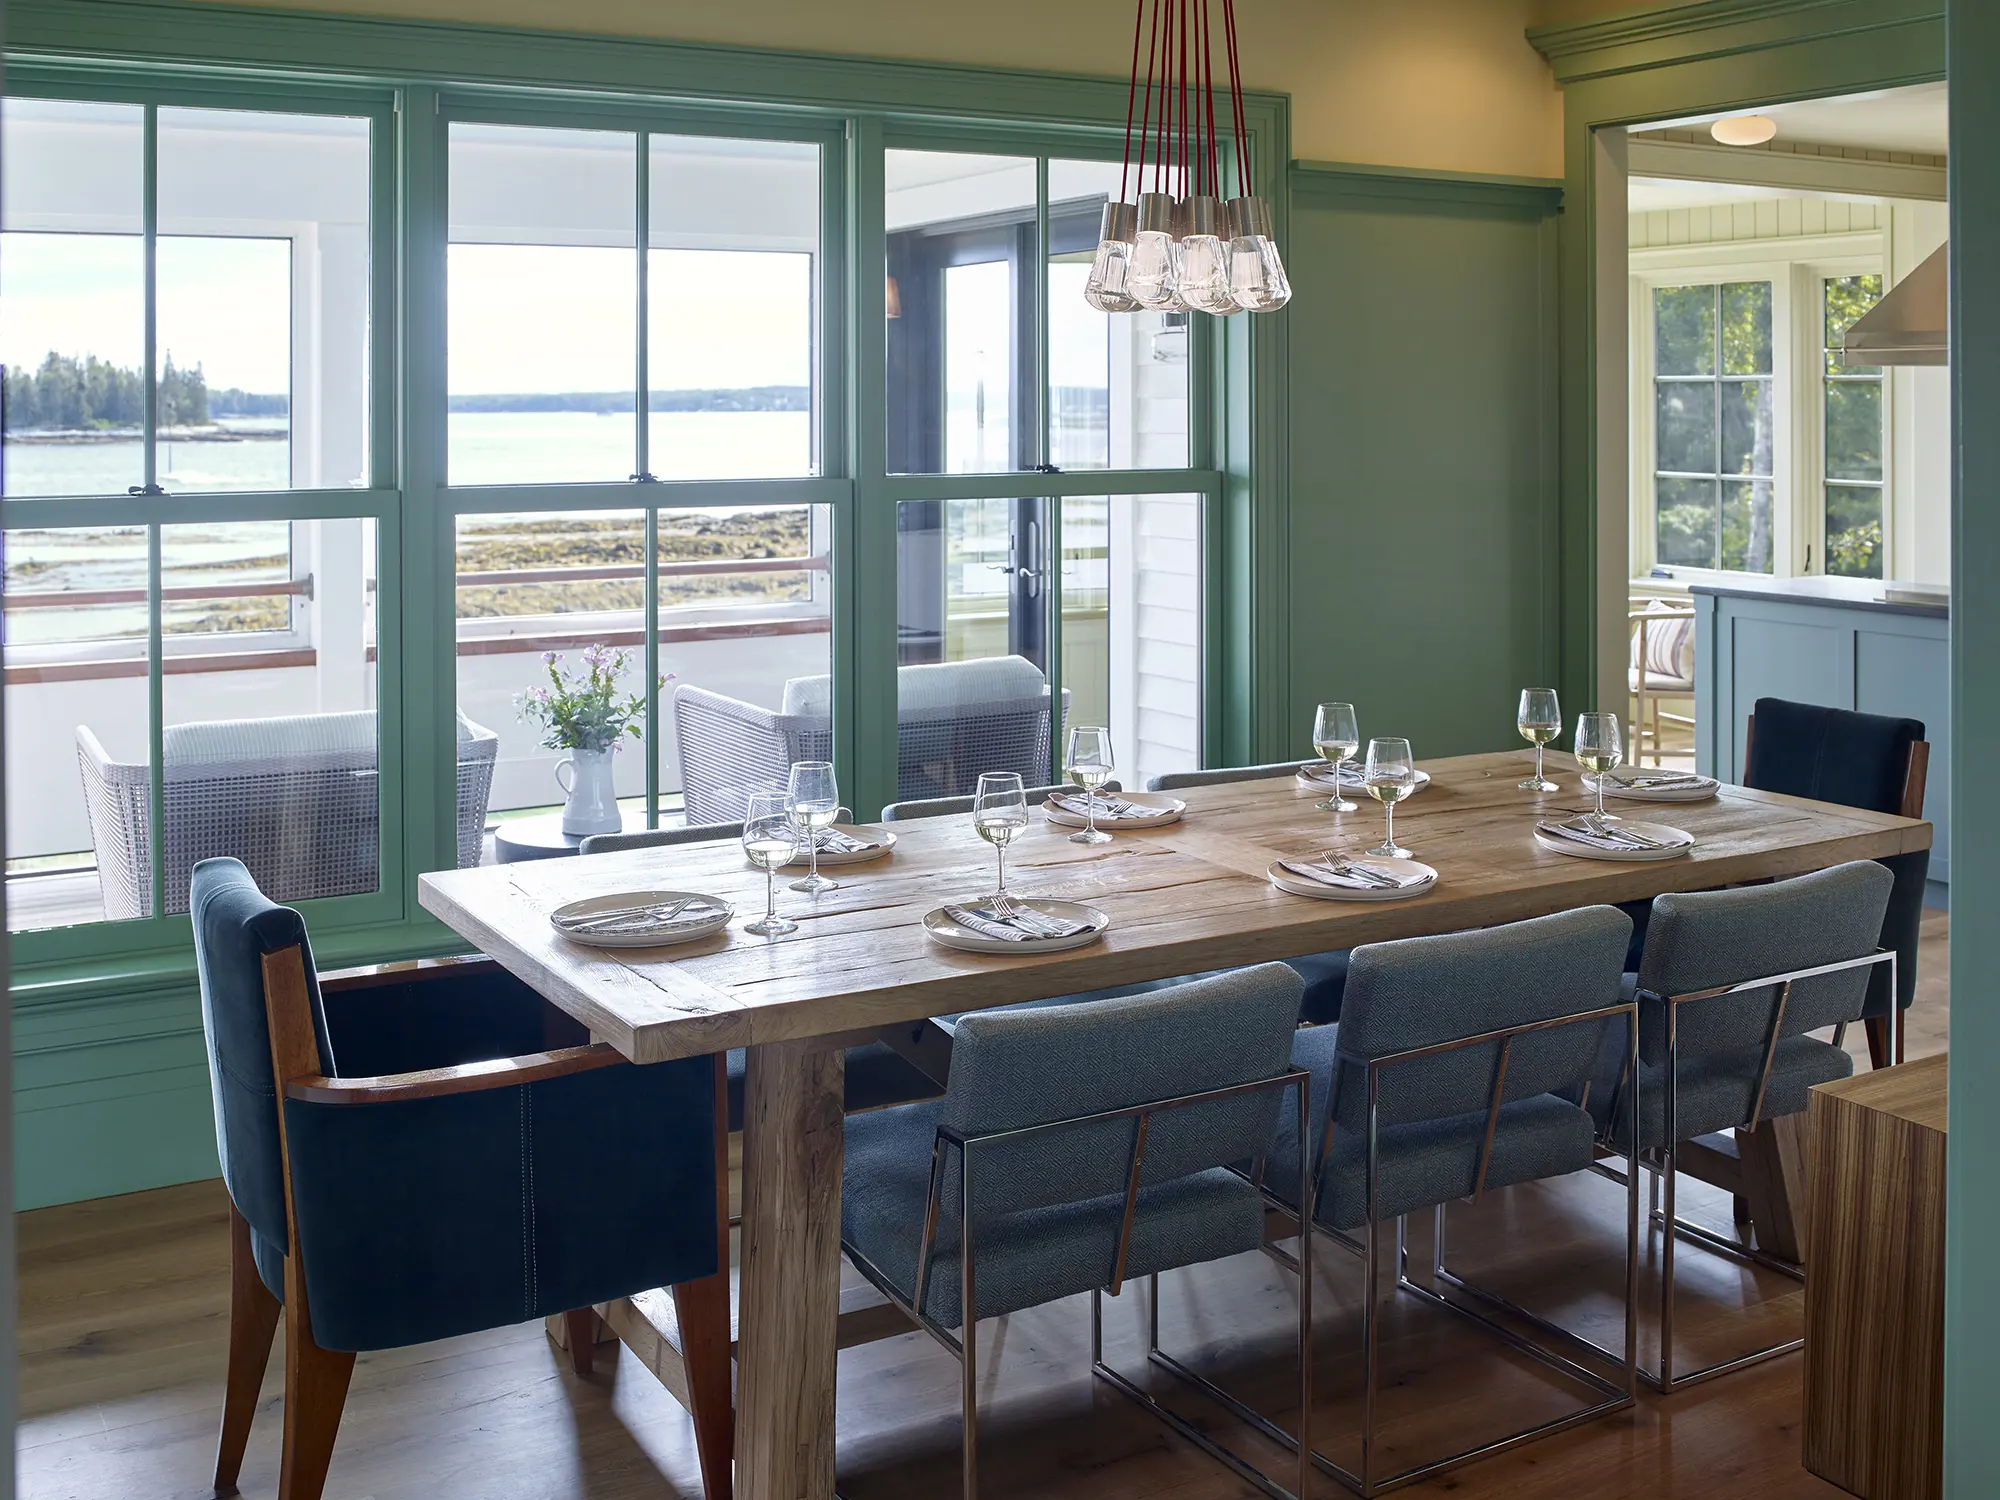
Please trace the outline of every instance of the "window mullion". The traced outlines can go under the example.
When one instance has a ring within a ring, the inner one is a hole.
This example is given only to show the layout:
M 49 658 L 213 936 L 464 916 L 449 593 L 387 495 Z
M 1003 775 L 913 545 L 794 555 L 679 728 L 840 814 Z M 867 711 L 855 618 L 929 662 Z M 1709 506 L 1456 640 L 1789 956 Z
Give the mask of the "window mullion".
M 650 483 L 649 257 L 650 241 L 650 132 L 641 128 L 636 134 L 635 163 L 635 444 L 635 482 Z M 659 820 L 659 753 L 660 711 L 658 556 L 658 508 L 649 504 L 644 513 L 642 608 L 644 615 L 642 662 L 644 674 L 645 827 L 655 829 Z
M 149 915 L 158 918 L 165 913 L 165 840 L 164 711 L 162 594 L 162 530 L 157 518 L 147 523 L 147 630 L 149 805 Z M 142 153 L 143 382 L 142 494 L 151 497 L 161 492 L 157 483 L 158 401 L 157 378 L 157 131 L 157 105 L 148 103 L 143 110 Z

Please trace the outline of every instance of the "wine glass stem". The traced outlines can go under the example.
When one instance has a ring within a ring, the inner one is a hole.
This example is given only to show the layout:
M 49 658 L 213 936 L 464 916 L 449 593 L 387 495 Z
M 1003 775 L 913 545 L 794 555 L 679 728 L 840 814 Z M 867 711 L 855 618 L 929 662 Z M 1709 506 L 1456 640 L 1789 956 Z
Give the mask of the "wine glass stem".
M 1094 817 L 1094 802 L 1095 796 L 1094 792 L 1086 791 L 1087 832 L 1094 836 L 1096 831 Z
M 1544 780 L 1543 769 L 1544 744 L 1538 740 L 1535 745 L 1535 769 L 1534 778 L 1538 783 Z
M 772 921 L 775 915 L 775 896 L 774 891 L 775 869 L 767 863 L 766 867 L 767 879 L 767 907 L 764 920 L 767 925 Z
M 1597 775 L 1596 786 L 1596 812 L 1600 818 L 1604 816 L 1603 783 L 1605 772 L 1599 771 Z
M 1392 848 L 1395 846 L 1393 827 L 1394 802 L 1385 802 L 1386 827 L 1385 832 L 1385 845 Z
M 998 876 L 996 894 L 1005 896 L 1005 845 L 996 843 L 996 853 L 998 868 Z
M 818 842 L 816 830 L 808 828 L 807 835 L 809 842 L 809 883 L 816 887 L 818 882 L 817 860 Z

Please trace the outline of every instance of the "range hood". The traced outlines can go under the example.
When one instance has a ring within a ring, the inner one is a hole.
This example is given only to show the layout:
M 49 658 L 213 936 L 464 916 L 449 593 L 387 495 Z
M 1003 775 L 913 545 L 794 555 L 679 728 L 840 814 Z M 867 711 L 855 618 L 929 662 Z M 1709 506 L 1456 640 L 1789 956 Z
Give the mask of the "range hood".
M 1848 366 L 1913 365 L 1944 365 L 1948 363 L 1948 244 L 1936 251 L 1888 291 L 1876 305 L 1848 329 L 1843 343 L 1842 362 Z

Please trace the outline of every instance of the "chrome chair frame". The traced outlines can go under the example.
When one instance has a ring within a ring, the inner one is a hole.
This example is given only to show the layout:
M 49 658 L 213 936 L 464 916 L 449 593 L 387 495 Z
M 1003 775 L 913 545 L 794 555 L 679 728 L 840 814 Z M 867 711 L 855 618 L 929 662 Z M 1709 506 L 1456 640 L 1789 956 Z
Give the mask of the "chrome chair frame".
M 1314 1449 L 1312 1463 L 1366 1499 L 1630 1407 L 1636 1399 L 1639 1206 L 1636 1171 L 1628 1188 L 1626 1279 L 1626 1354 L 1622 1357 L 1592 1344 L 1589 1349 L 1625 1370 L 1622 1385 L 1527 1339 L 1511 1329 L 1409 1278 L 1403 1215 L 1394 1220 L 1396 1268 L 1394 1287 L 1495 1334 L 1509 1347 L 1584 1384 L 1603 1399 L 1569 1415 L 1380 1478 L 1374 1475 L 1382 1222 L 1378 1214 L 1379 1100 L 1382 1075 L 1391 1067 L 1476 1045 L 1501 1044 L 1487 1103 L 1487 1124 L 1472 1201 L 1482 1197 L 1514 1037 L 1621 1017 L 1625 1019 L 1629 1065 L 1636 1068 L 1638 1048 L 1637 1000 L 1591 1011 L 1508 1027 L 1371 1059 L 1367 1062 L 1368 1112 L 1365 1182 L 1367 1217 L 1362 1240 L 1323 1225 L 1321 1231 L 1364 1261 L 1366 1289 L 1362 1308 L 1364 1373 L 1360 1471 L 1349 1471 Z M 1296 1445 L 1275 1423 L 1158 1348 L 1156 1313 L 1149 1359 L 1200 1390 L 1286 1448 Z M 1283 1204 L 1286 1214 L 1310 1222 L 1317 1218 L 1319 1187 L 1334 1138 L 1337 1100 L 1330 1097 L 1327 1124 L 1313 1158 L 1309 1192 L 1300 1197 L 1311 1209 L 1303 1215 Z M 1445 1204 L 1435 1208 L 1440 1245 L 1444 1228 Z M 1632 1142 L 1637 1140 L 1636 1090 L 1632 1104 Z M 1338 1061 L 1329 1088 L 1337 1088 Z M 1566 1331 L 1533 1319 L 1572 1339 Z
M 887 1276 L 850 1248 L 846 1255 L 863 1277 L 959 1360 L 961 1373 L 963 1500 L 977 1498 L 977 1342 L 972 1223 L 972 1148 L 1126 1118 L 1138 1118 L 1126 1178 L 1124 1205 L 1109 1293 L 1121 1294 L 1141 1186 L 1149 1121 L 1157 1113 L 1258 1092 L 1297 1089 L 1301 1140 L 1310 1126 L 1310 1074 L 1297 1068 L 1271 1077 L 1081 1116 L 969 1135 L 942 1124 L 936 1127 L 925 1216 L 912 1297 L 903 1299 Z M 947 1146 L 956 1146 L 960 1158 L 959 1263 L 962 1326 L 957 1336 L 922 1313 L 943 1194 Z M 1296 1495 L 1271 1481 L 1255 1467 L 1170 1410 L 1102 1361 L 1101 1291 L 1091 1289 L 1092 1372 L 1276 1500 L 1303 1500 L 1308 1470 L 1301 1458 Z M 1293 1446 L 1310 1453 L 1309 1422 L 1311 1406 L 1310 1279 L 1312 1230 L 1309 1223 L 1300 1236 L 1300 1440 Z M 1153 1274 L 1152 1326 L 1157 1343 L 1157 1273 Z M 1302 1155 L 1300 1191 L 1309 1186 Z M 1252 1179 L 1261 1187 L 1261 1158 Z
M 1637 993 L 1665 1002 L 1668 1080 L 1663 1122 L 1664 1146 L 1638 1154 L 1627 1168 L 1627 1176 L 1642 1168 L 1650 1175 L 1648 1226 L 1672 1227 L 1662 1240 L 1658 1369 L 1640 1369 L 1639 1376 L 1650 1388 L 1665 1394 L 1803 1349 L 1803 1336 L 1680 1374 L 1674 1373 L 1672 1340 L 1675 1302 L 1675 1242 L 1680 1238 L 1740 1264 L 1762 1267 L 1804 1283 L 1805 1269 L 1757 1247 L 1733 1241 L 1677 1215 L 1676 1190 L 1679 1157 L 1677 1128 L 1678 1016 L 1681 1005 L 1777 986 L 1780 990 L 1766 1034 L 1764 1053 L 1749 1120 L 1741 1128 L 1756 1129 L 1792 984 L 1797 981 L 1888 962 L 1894 995 L 1896 953 L 1882 948 L 1871 955 L 1666 997 L 1647 990 Z M 1440 1240 L 1436 1273 L 1446 1282 L 1599 1356 L 1614 1357 L 1602 1346 L 1512 1302 L 1467 1283 L 1444 1268 Z M 1891 1044 L 1900 1041 L 1901 1011 L 1891 1008 Z M 1618 1086 L 1621 1095 L 1636 1072 L 1636 1055 L 1621 1075 Z M 1632 1092 L 1632 1143 L 1637 1141 L 1637 1087 Z M 1592 1169 L 1613 1181 L 1626 1180 L 1600 1162 Z M 1837 1024 L 1833 1045 L 1840 1046 L 1850 1021 Z

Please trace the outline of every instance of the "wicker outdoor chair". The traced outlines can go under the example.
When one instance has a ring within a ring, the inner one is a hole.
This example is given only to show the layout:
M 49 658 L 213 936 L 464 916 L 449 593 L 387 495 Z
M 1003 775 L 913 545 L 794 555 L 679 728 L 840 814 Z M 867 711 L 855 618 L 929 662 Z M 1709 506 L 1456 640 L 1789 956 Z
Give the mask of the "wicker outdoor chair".
M 1055 727 L 1051 722 L 1051 692 L 1043 673 L 1023 657 L 1008 656 L 970 661 L 909 666 L 898 669 L 898 801 L 954 796 L 972 793 L 981 772 L 1016 771 L 1029 786 L 1048 781 Z M 777 711 L 686 684 L 675 690 L 674 707 L 686 817 L 690 823 L 727 823 L 743 818 L 747 790 L 765 782 L 783 783 L 795 761 L 832 759 L 831 686 L 825 675 L 788 680 Z M 1066 725 L 1068 691 L 1061 704 Z
M 235 856 L 274 899 L 287 902 L 372 891 L 379 887 L 377 716 L 372 710 L 173 725 L 164 730 L 166 912 L 187 912 L 191 868 L 204 857 Z M 77 726 L 78 752 L 106 919 L 151 916 L 150 766 L 114 760 L 88 726 Z M 460 715 L 458 719 L 457 826 L 459 866 L 478 865 L 499 736 Z

